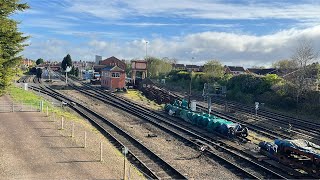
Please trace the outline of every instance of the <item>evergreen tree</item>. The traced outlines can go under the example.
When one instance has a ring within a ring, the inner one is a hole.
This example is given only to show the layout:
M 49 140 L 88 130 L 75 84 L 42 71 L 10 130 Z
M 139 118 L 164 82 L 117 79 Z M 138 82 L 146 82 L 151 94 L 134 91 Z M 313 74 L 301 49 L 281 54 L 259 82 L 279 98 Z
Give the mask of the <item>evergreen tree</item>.
M 78 77 L 79 75 L 79 70 L 78 66 L 75 70 L 75 76 Z
M 23 50 L 26 45 L 22 43 L 29 37 L 23 36 L 23 32 L 19 32 L 17 25 L 17 22 L 9 18 L 13 14 L 17 11 L 21 11 L 25 10 L 29 7 L 26 3 L 22 4 L 19 3 L 19 0 L 0 0 L 0 59 L 0 95 L 5 89 L 5 88 L 9 86 L 11 81 L 14 77 L 14 74 L 19 64 L 22 60 L 22 57 L 17 55 Z
M 70 72 L 69 73 L 69 74 L 74 75 L 75 73 L 75 67 L 73 65 L 72 68 Z
M 72 60 L 70 55 L 68 53 L 67 56 L 64 57 L 63 60 L 61 64 L 61 68 L 65 71 L 68 66 L 70 66 L 71 68 L 72 64 Z
M 42 58 L 38 58 L 40 59 L 37 59 L 36 64 L 38 65 L 44 63 L 44 60 Z
M 42 77 L 42 69 L 41 68 L 37 68 L 36 73 L 37 78 L 41 79 Z

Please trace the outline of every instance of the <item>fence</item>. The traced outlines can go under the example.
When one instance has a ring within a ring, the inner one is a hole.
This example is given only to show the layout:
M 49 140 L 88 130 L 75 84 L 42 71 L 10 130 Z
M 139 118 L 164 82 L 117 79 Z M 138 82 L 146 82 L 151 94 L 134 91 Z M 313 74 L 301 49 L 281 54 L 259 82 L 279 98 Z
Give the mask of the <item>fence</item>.
M 43 106 L 43 105 L 42 101 L 40 101 L 38 106 L 37 106 L 33 103 L 12 103 L 4 102 L 0 103 L 0 112 L 39 112 Z

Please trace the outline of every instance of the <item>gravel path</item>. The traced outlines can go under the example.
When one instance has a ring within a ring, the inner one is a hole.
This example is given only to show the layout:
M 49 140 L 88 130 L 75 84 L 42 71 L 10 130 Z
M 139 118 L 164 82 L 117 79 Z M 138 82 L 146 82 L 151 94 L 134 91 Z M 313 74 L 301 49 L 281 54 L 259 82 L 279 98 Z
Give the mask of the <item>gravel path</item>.
M 64 90 L 60 91 L 84 103 L 114 122 L 119 125 L 128 132 L 141 141 L 148 147 L 158 154 L 164 159 L 178 169 L 190 179 L 236 179 L 238 178 L 227 169 L 218 164 L 203 156 L 199 157 L 199 151 L 193 149 L 185 145 L 168 134 L 148 123 L 134 116 L 123 111 L 101 102 L 87 97 L 80 93 L 74 90 Z M 148 134 L 158 136 L 153 138 L 148 137 Z
M 123 176 L 123 156 L 99 133 L 90 125 L 83 121 L 77 121 L 73 122 L 65 120 L 65 130 L 58 130 L 61 122 L 53 117 L 45 117 L 44 113 L 34 112 L 18 112 L 12 113 L 0 113 L 0 179 L 121 179 Z M 128 163 L 126 167 L 130 167 L 130 179 L 145 179 L 133 168 Z M 99 142 L 103 142 L 103 152 L 104 162 L 100 162 L 99 146 Z M 87 148 L 83 148 L 83 132 L 87 131 Z M 75 123 L 75 138 L 70 137 L 71 123 Z M 0 99 L 1 102 L 11 102 L 9 96 L 2 96 Z

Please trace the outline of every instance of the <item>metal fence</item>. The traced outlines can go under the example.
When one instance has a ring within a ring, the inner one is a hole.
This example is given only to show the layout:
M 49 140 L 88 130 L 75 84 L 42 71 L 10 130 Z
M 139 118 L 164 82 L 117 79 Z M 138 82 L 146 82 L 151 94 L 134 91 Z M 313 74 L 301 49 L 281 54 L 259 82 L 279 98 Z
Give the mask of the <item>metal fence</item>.
M 0 104 L 0 112 L 39 112 L 41 109 L 41 102 L 39 102 L 39 105 L 36 105 L 32 103 L 11 103 L 3 102 L 1 103 Z

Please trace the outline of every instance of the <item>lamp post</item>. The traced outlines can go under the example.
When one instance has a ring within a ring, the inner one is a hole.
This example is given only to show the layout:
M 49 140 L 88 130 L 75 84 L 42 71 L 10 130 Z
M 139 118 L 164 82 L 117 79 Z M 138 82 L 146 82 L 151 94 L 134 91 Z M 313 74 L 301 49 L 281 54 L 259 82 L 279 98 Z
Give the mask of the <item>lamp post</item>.
M 146 59 L 147 57 L 147 51 L 148 41 L 144 42 L 146 43 Z
M 191 68 L 190 76 L 189 91 L 188 106 L 188 108 L 190 108 L 191 98 L 192 82 L 192 75 L 193 71 Z M 194 59 L 194 58 L 193 56 L 192 59 L 192 63 Z

